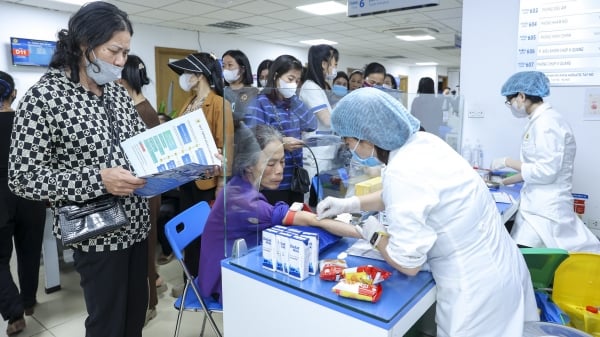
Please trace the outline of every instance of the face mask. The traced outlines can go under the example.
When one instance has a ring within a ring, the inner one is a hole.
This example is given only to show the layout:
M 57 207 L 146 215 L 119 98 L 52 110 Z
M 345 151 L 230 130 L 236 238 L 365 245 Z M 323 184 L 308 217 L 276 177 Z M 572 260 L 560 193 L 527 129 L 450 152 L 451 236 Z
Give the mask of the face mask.
M 326 79 L 330 81 L 332 81 L 337 75 L 337 69 L 335 68 L 333 68 L 331 72 L 332 73 L 327 74 Z
M 347 87 L 341 85 L 335 84 L 334 84 L 332 88 L 332 92 L 337 96 L 344 96 L 346 95 L 348 91 Z
M 381 163 L 377 158 L 373 156 L 374 152 L 374 147 L 371 154 L 369 157 L 363 159 L 363 158 L 359 157 L 357 153 L 356 152 L 356 148 L 357 148 L 360 141 L 358 141 L 355 146 L 353 150 L 351 150 L 352 155 L 354 160 L 358 162 L 360 165 L 372 167 L 380 165 Z
M 383 83 L 382 88 L 387 89 L 392 89 L 391 85 L 385 84 L 384 85 Z
M 109 82 L 115 81 L 121 78 L 121 75 L 123 68 L 104 61 L 96 57 L 92 50 L 92 54 L 94 57 L 96 65 L 92 64 L 91 62 L 87 61 L 86 72 L 87 76 L 92 79 L 95 83 L 99 85 L 103 85 Z
M 259 80 L 259 81 L 262 87 L 266 87 L 267 83 L 267 80 L 266 79 L 263 79 Z
M 189 92 L 191 89 L 193 85 L 190 83 L 190 79 L 194 75 L 189 73 L 185 73 L 179 76 L 179 84 L 182 90 Z
M 295 95 L 296 89 L 297 89 L 297 85 L 295 82 L 289 83 L 281 79 L 279 79 L 279 86 L 278 90 L 284 98 L 289 98 Z
M 226 82 L 231 83 L 237 81 L 240 77 L 239 73 L 239 69 L 234 69 L 236 70 L 223 70 L 223 75 Z
M 527 113 L 524 105 L 521 107 L 516 107 L 512 105 L 510 107 L 512 113 L 514 117 L 519 118 L 523 118 L 528 117 L 528 115 Z
M 517 106 L 517 102 L 516 99 L 514 103 L 510 105 L 510 109 L 514 117 L 519 118 L 523 118 L 528 117 L 524 103 L 521 107 Z

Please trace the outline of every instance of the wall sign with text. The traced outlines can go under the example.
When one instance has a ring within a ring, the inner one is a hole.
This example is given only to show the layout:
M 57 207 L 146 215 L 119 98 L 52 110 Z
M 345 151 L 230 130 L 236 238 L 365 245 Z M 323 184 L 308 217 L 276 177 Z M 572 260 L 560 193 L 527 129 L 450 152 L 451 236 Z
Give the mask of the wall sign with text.
M 586 85 L 600 85 L 600 0 L 575 0 L 551 2 L 543 0 L 521 0 L 519 18 L 517 58 L 517 67 L 519 71 L 536 70 L 544 72 L 548 77 L 553 85 L 573 86 Z

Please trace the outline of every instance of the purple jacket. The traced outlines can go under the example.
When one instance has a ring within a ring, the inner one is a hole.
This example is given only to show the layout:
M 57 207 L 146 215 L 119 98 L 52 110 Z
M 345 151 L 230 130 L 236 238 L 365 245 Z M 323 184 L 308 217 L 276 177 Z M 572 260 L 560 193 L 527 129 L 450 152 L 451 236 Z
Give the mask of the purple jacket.
M 262 230 L 281 224 L 283 218 L 287 212 L 289 207 L 285 202 L 278 202 L 275 206 L 271 205 L 261 193 L 255 189 L 253 185 L 242 177 L 233 176 L 224 189 L 219 193 L 207 221 L 205 229 L 201 238 L 201 244 L 199 266 L 199 289 L 202 296 L 215 296 L 222 303 L 221 269 L 220 263 L 225 257 L 225 251 L 229 257 L 234 241 L 240 238 L 244 238 L 249 248 L 259 245 L 262 239 Z M 225 203 L 223 190 L 227 196 Z M 224 222 L 226 212 L 226 226 Z

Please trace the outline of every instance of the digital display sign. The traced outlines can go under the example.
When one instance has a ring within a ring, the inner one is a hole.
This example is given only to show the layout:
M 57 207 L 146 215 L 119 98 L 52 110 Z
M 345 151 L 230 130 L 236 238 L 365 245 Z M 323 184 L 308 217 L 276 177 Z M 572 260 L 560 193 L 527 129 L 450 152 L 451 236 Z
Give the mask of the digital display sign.
M 54 52 L 56 46 L 56 42 L 52 41 L 39 40 L 11 37 L 11 45 L 12 63 L 16 66 L 31 66 L 48 67 Z

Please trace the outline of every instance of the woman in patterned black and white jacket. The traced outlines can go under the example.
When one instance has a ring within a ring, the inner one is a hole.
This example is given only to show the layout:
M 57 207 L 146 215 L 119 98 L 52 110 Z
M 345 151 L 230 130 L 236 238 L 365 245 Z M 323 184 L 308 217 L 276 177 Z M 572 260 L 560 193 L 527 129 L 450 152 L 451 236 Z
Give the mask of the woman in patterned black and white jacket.
M 145 181 L 134 176 L 119 143 L 145 129 L 126 90 L 114 82 L 119 78 L 128 54 L 133 30 L 127 14 L 111 4 L 99 1 L 85 4 L 70 18 L 68 28 L 59 31 L 57 46 L 47 73 L 27 91 L 16 110 L 9 160 L 9 187 L 16 194 L 29 199 L 49 201 L 54 207 L 70 202 L 83 202 L 105 195 L 119 196 L 130 223 L 114 231 L 73 245 L 75 266 L 80 275 L 88 314 L 85 324 L 87 337 L 100 336 L 128 337 L 141 336 L 147 304 L 147 237 L 149 229 L 149 210 L 147 200 L 133 194 L 134 190 L 144 185 Z M 55 221 L 54 232 L 60 238 L 60 229 Z

